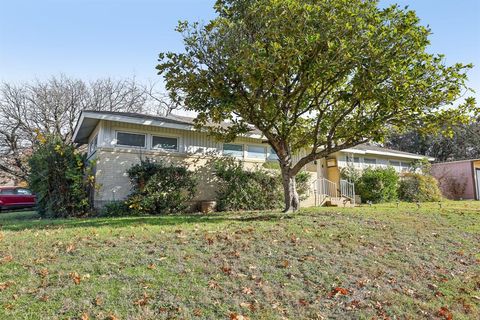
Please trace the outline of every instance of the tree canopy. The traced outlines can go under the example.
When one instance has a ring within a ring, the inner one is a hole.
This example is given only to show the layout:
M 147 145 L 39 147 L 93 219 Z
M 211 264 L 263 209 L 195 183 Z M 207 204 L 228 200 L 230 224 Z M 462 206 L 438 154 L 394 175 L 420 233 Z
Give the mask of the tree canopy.
M 226 140 L 231 140 L 254 127 L 260 130 L 277 153 L 284 178 L 285 202 L 286 210 L 297 209 L 299 204 L 293 177 L 308 163 L 343 149 L 369 141 L 382 141 L 392 128 L 402 131 L 421 121 L 426 131 L 431 131 L 451 123 L 466 121 L 474 110 L 474 99 L 469 98 L 455 108 L 450 107 L 466 90 L 466 71 L 472 66 L 462 64 L 446 65 L 443 56 L 428 53 L 430 29 L 422 25 L 415 12 L 395 5 L 380 9 L 376 0 L 218 0 L 214 6 L 218 16 L 207 24 L 180 22 L 177 29 L 183 36 L 186 51 L 179 53 L 161 53 L 157 70 L 163 75 L 172 100 L 198 113 L 197 124 L 200 128 L 210 122 L 219 123 L 227 120 L 232 126 L 208 127 L 210 131 Z M 301 156 L 294 161 L 294 155 Z

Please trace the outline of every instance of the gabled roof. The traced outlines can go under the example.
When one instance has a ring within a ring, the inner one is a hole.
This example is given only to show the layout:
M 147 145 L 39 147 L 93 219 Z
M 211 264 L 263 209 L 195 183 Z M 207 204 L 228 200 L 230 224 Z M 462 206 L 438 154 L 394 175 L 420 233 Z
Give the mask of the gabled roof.
M 84 144 L 88 142 L 88 139 L 98 124 L 100 120 L 115 121 L 150 126 L 177 129 L 190 131 L 194 131 L 194 118 L 184 116 L 174 115 L 162 116 L 127 112 L 105 111 L 83 110 L 76 125 L 72 139 L 74 142 Z M 262 135 L 260 131 L 253 129 L 245 136 L 253 138 L 261 139 Z M 216 125 L 219 126 L 228 127 L 229 123 L 222 123 L 220 124 L 211 124 L 212 126 Z

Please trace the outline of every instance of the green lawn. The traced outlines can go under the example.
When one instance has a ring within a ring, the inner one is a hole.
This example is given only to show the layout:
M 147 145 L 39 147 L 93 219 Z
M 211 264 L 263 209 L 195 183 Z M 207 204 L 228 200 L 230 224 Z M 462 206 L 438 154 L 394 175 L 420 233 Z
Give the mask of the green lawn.
M 97 219 L 67 220 L 41 220 L 33 213 L 0 213 L 0 319 L 120 319 L 243 319 L 331 319 L 369 319 L 373 318 L 428 319 L 480 319 L 480 202 L 448 202 L 440 209 L 438 204 L 422 205 L 420 209 L 410 204 L 393 204 L 351 209 L 337 208 L 306 209 L 287 217 L 280 213 L 255 213 Z

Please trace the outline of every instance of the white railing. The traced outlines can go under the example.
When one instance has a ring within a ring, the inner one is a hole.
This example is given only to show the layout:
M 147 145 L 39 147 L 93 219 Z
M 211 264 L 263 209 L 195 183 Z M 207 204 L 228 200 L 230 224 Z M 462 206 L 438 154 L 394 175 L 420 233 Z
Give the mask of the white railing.
M 346 180 L 340 180 L 340 192 L 341 196 L 346 198 L 350 199 L 352 204 L 355 205 L 355 187 L 354 183 L 352 183 Z
M 325 200 L 329 197 L 331 198 L 335 198 L 339 196 L 338 191 L 337 184 L 327 179 L 323 178 L 319 178 L 312 182 L 311 190 L 313 190 L 315 197 L 315 201 L 316 205 L 322 205 Z

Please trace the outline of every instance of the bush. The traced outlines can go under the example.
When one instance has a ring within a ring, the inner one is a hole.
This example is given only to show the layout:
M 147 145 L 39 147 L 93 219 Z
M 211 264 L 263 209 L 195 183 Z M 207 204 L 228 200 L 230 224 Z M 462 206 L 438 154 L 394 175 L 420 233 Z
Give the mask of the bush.
M 133 192 L 128 197 L 125 202 L 126 206 L 131 209 L 133 214 L 164 214 L 181 212 L 187 209 L 187 201 L 191 199 L 194 195 L 196 190 L 196 181 L 194 177 L 194 173 L 189 171 L 186 167 L 182 166 L 166 165 L 161 162 L 154 162 L 148 159 L 140 161 L 142 163 L 132 166 L 127 172 L 129 177 L 133 185 Z
M 89 196 L 90 192 L 94 190 L 94 177 L 92 173 L 93 164 L 87 161 L 84 155 L 79 154 L 73 145 L 64 142 L 61 138 L 54 136 L 46 137 L 39 135 L 37 144 L 34 147 L 33 153 L 29 159 L 30 172 L 28 178 L 29 187 L 37 195 L 37 208 L 40 215 L 56 218 L 83 216 L 89 212 L 91 208 Z
M 98 215 L 98 216 L 103 217 L 116 217 L 127 216 L 132 215 L 133 211 L 129 209 L 125 202 L 126 201 L 113 201 L 104 205 L 100 211 Z
M 442 195 L 438 185 L 438 181 L 432 176 L 418 173 L 406 173 L 400 182 L 399 191 L 399 195 L 400 199 L 404 201 L 415 202 L 433 202 L 442 200 Z
M 394 201 L 398 199 L 397 191 L 399 178 L 397 173 L 393 167 L 386 168 L 374 168 L 376 169 L 369 168 L 365 169 L 358 181 L 357 186 L 357 192 L 361 197 L 363 201 L 371 201 L 375 203 Z
M 277 170 L 266 170 L 257 168 L 253 170 L 244 170 L 242 163 L 232 158 L 218 159 L 214 163 L 215 175 L 219 181 L 217 196 L 217 210 L 223 211 L 262 210 L 268 210 L 282 208 L 283 204 L 283 190 L 281 177 Z M 297 189 L 301 200 L 308 190 L 309 174 L 305 172 L 301 172 L 296 176 L 297 185 Z

